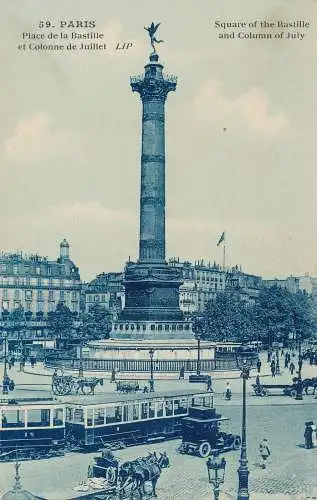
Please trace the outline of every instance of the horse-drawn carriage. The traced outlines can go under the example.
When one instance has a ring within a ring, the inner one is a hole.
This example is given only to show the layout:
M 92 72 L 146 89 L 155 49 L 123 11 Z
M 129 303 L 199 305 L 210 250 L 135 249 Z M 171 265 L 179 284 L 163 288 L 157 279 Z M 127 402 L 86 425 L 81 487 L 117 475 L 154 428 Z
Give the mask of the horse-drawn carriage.
M 293 398 L 297 398 L 299 394 L 305 393 L 307 396 L 309 393 L 309 389 L 312 389 L 314 394 L 317 387 L 317 377 L 302 379 L 297 378 L 299 377 L 294 377 L 291 384 L 264 384 L 258 383 L 252 385 L 254 392 L 255 396 L 266 396 L 274 394 L 278 391 L 283 395 L 287 395 Z
M 99 384 L 102 386 L 103 384 L 103 379 L 95 377 L 75 377 L 71 375 L 64 375 L 63 369 L 55 369 L 54 373 L 52 377 L 52 390 L 55 395 L 63 396 L 72 394 L 73 393 L 77 395 L 79 391 L 83 394 L 94 394 L 95 387 Z
M 117 392 L 130 393 L 137 392 L 140 390 L 140 386 L 138 381 L 136 380 L 121 380 L 116 383 L 116 390 Z
M 105 493 L 109 495 L 109 500 L 116 498 L 122 499 L 127 497 L 133 499 L 136 492 L 139 499 L 156 497 L 156 485 L 161 473 L 162 469 L 169 467 L 169 460 L 165 452 L 161 453 L 159 458 L 155 453 L 150 453 L 145 457 L 140 457 L 134 460 L 121 463 L 113 454 L 109 447 L 102 450 L 101 455 L 94 458 L 94 464 L 88 468 L 88 477 L 92 478 L 104 479 L 106 484 Z

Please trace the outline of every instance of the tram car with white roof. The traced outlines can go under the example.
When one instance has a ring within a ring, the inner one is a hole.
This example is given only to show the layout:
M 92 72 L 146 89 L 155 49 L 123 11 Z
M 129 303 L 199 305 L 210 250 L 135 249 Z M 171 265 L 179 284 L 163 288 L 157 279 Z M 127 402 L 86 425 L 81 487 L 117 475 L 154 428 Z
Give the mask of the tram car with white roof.
M 54 401 L 49 398 L 42 401 L 29 399 L 20 401 L 12 399 L 0 400 L 0 461 L 14 460 L 18 457 L 19 459 L 28 458 L 36 459 L 51 456 L 55 456 L 60 453 L 60 449 L 65 445 L 65 404 Z
M 188 389 L 176 391 L 134 394 L 105 394 L 95 397 L 89 402 L 75 397 L 72 403 L 69 399 L 66 405 L 66 431 L 67 439 L 77 444 L 83 449 L 87 451 L 99 448 L 106 445 L 119 448 L 144 443 L 148 443 L 181 437 L 181 422 L 184 417 L 188 416 L 190 407 L 200 407 L 213 408 L 213 394 L 209 392 L 199 392 Z

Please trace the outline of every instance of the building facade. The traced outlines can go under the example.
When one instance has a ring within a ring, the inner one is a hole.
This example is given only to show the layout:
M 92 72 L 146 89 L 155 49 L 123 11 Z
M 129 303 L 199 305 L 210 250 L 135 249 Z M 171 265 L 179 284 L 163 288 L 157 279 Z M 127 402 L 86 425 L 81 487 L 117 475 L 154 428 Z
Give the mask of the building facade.
M 54 311 L 59 301 L 62 302 L 73 312 L 79 312 L 80 302 L 80 287 L 81 285 L 78 267 L 70 260 L 69 253 L 69 243 L 64 239 L 60 245 L 60 252 L 59 256 L 55 261 L 51 261 L 46 257 L 42 257 L 38 255 L 28 255 L 21 253 L 0 253 L 0 297 L 1 311 L 10 313 L 17 309 L 21 309 L 32 314 L 32 316 L 38 316 L 45 317 L 49 311 Z
M 179 258 L 173 258 L 169 260 L 169 265 L 178 269 L 181 274 L 183 283 L 180 287 L 180 307 L 184 314 L 189 315 L 196 312 L 202 312 L 206 309 L 207 303 L 215 299 L 217 293 L 223 292 L 230 289 L 238 290 L 244 300 L 249 303 L 254 303 L 260 291 L 262 284 L 262 277 L 244 273 L 238 266 L 225 270 L 219 265 L 215 263 L 206 263 L 202 260 L 192 263 L 188 261 L 181 262 Z
M 124 298 L 123 273 L 115 272 L 109 273 L 101 273 L 93 280 L 85 286 L 84 295 L 85 312 L 88 312 L 90 307 L 95 304 L 100 304 L 111 313 L 114 320 L 117 319 L 124 306 Z

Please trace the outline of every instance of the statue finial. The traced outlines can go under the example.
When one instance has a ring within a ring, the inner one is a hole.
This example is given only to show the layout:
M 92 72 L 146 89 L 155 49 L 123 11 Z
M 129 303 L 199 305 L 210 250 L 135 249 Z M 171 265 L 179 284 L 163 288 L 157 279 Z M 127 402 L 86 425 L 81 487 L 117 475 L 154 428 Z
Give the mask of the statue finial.
M 155 35 L 156 32 L 161 23 L 159 23 L 155 25 L 153 21 L 149 27 L 144 27 L 145 30 L 148 31 L 149 36 L 150 38 L 150 42 L 153 49 L 154 53 L 156 53 L 156 49 L 154 44 L 162 43 L 164 41 L 162 40 L 157 40 L 154 35 Z

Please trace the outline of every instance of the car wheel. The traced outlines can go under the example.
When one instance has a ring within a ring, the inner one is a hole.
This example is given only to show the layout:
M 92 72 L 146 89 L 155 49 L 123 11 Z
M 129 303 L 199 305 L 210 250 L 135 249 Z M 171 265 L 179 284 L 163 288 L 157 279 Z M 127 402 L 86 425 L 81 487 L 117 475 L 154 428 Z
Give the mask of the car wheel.
M 199 447 L 198 451 L 200 456 L 200 457 L 205 458 L 209 456 L 211 451 L 211 445 L 207 442 L 203 442 Z

